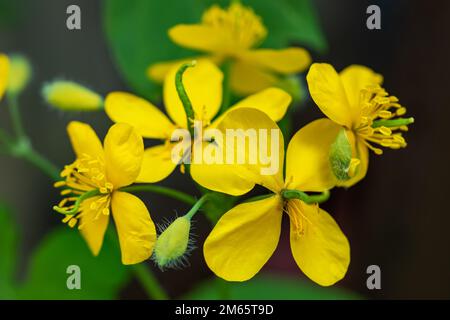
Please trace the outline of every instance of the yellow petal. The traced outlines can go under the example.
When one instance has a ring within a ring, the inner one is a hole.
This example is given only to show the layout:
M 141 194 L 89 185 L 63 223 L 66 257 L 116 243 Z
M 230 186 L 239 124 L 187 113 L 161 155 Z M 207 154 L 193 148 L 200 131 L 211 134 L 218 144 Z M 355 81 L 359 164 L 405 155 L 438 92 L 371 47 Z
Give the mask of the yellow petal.
M 9 75 L 9 60 L 7 56 L 3 54 L 0 53 L 0 99 L 2 98 L 7 86 L 8 79 Z
M 109 220 L 109 215 L 106 215 L 95 210 L 90 209 L 91 204 L 95 201 L 99 199 L 99 197 L 94 197 L 86 200 L 81 204 L 81 212 L 82 212 L 79 226 L 80 232 L 87 243 L 93 255 L 96 256 L 98 255 L 102 246 L 103 241 L 105 232 L 106 232 Z
M 298 200 L 289 200 L 288 205 L 289 216 L 299 217 L 302 226 L 301 233 L 291 219 L 290 241 L 292 253 L 297 264 L 304 274 L 312 280 L 322 286 L 328 286 L 332 285 L 343 278 L 347 271 L 350 260 L 350 247 L 347 239 L 335 221 L 328 213 L 321 209 L 316 205 L 308 205 Z
M 258 184 L 274 192 L 279 192 L 284 186 L 283 177 L 284 147 L 283 136 L 279 128 L 274 121 L 269 118 L 266 114 L 256 109 L 246 108 L 240 108 L 229 112 L 217 125 L 217 129 L 224 134 L 229 130 L 235 135 L 224 135 L 223 143 L 224 153 L 232 161 L 226 161 L 227 163 L 235 165 L 236 171 L 235 175 L 239 176 L 247 182 Z M 224 190 L 225 194 L 233 190 Z M 231 183 L 224 183 L 224 186 L 231 184 Z
M 292 100 L 291 96 L 288 93 L 281 89 L 272 87 L 264 90 L 258 93 L 252 95 L 242 100 L 230 108 L 228 112 L 240 108 L 252 108 L 257 109 L 267 114 L 273 121 L 277 122 L 281 120 L 284 116 Z M 213 123 L 218 123 L 225 117 L 226 113 L 225 113 Z
M 352 147 L 352 157 L 359 160 L 360 162 L 356 170 L 356 174 L 348 180 L 344 181 L 338 181 L 338 186 L 346 187 L 346 188 L 350 187 L 354 185 L 365 177 L 367 173 L 369 161 L 369 152 L 367 147 L 362 139 L 355 139 L 354 135 L 351 131 L 347 130 L 347 136 L 349 137 Z
M 71 121 L 67 127 L 68 134 L 71 141 L 72 147 L 75 153 L 78 158 L 82 158 L 86 155 L 94 159 L 98 158 L 103 159 L 104 155 L 103 148 L 101 143 L 97 135 L 90 125 L 75 121 Z
M 135 181 L 140 171 L 143 157 L 144 147 L 142 138 L 134 128 L 127 124 L 121 123 L 112 126 L 109 130 L 105 138 L 104 144 L 106 169 L 107 180 L 112 183 L 115 189 L 131 184 Z
M 195 119 L 204 121 L 205 125 L 217 114 L 222 102 L 222 87 L 223 75 L 219 68 L 209 60 L 199 60 L 195 66 L 187 69 L 183 76 L 183 84 L 190 100 L 195 113 Z M 179 67 L 175 67 L 168 74 L 164 82 L 164 100 L 168 114 L 177 124 L 185 128 L 187 127 L 187 123 L 186 114 L 180 99 L 176 90 L 175 81 L 175 76 Z
M 119 241 L 122 255 L 122 263 L 126 265 L 139 263 L 147 259 L 151 256 L 156 239 L 156 231 L 155 226 L 145 205 L 138 197 L 125 192 L 115 191 L 112 196 L 112 212 L 119 237 Z
M 267 49 L 261 49 L 248 51 L 240 55 L 240 58 L 251 64 L 283 74 L 290 74 L 304 71 L 311 63 L 311 58 L 307 50 L 300 48 L 291 47 L 293 48 L 288 48 L 279 50 Z
M 358 121 L 360 117 L 361 113 L 361 107 L 359 103 L 360 98 L 361 94 L 361 90 L 365 88 L 369 85 L 381 85 L 383 81 L 383 77 L 372 70 L 364 66 L 358 65 L 351 65 L 346 68 L 339 73 L 341 81 L 346 92 L 347 98 L 351 108 L 354 121 Z
M 232 195 L 242 195 L 252 190 L 255 184 L 253 181 L 249 181 L 238 174 L 241 169 L 239 166 L 231 164 L 218 164 L 211 161 L 208 164 L 208 157 L 204 156 L 204 163 L 198 163 L 192 162 L 190 166 L 190 172 L 193 179 L 196 182 L 207 189 Z M 205 141 L 200 148 L 196 143 L 201 153 L 205 155 L 207 149 L 211 150 L 213 148 L 215 149 L 207 152 L 208 154 L 223 153 L 223 145 L 220 146 L 215 143 L 210 143 Z M 225 162 L 223 156 L 221 161 Z
M 230 210 L 222 216 L 204 243 L 204 257 L 209 268 L 218 276 L 229 281 L 245 281 L 251 278 L 258 273 L 274 252 L 277 246 L 279 240 L 281 228 L 282 208 L 282 201 L 277 195 L 272 197 L 257 201 L 245 203 L 239 205 Z
M 345 91 L 339 76 L 335 70 L 331 65 L 323 63 L 315 63 L 311 66 L 307 76 L 307 81 L 311 97 L 325 115 L 336 123 L 352 128 L 352 115 Z
M 122 92 L 114 92 L 107 95 L 105 103 L 105 111 L 112 120 L 117 123 L 123 122 L 132 125 L 142 136 L 147 138 L 164 139 L 170 138 L 173 130 L 174 126 L 166 116 L 155 106 L 149 102 L 143 99 L 128 93 Z
M 230 48 L 234 47 L 233 38 L 223 29 L 199 24 L 195 25 L 180 24 L 169 29 L 169 36 L 173 42 L 183 47 L 184 47 L 201 51 L 222 53 L 228 52 Z
M 324 191 L 330 189 L 336 185 L 337 181 L 331 169 L 329 157 L 330 147 L 335 140 L 341 126 L 326 118 L 322 118 L 314 121 L 305 126 L 296 133 L 291 140 L 288 146 L 286 158 L 286 180 L 289 184 L 288 188 L 298 189 L 304 191 Z
M 249 95 L 260 91 L 273 86 L 278 82 L 278 78 L 274 75 L 258 67 L 242 61 L 237 61 L 231 65 L 230 74 L 230 86 L 234 92 L 240 95 Z
M 153 183 L 158 182 L 164 179 L 170 175 L 177 166 L 176 162 L 172 161 L 171 157 L 172 145 L 159 145 L 153 147 L 147 148 L 144 152 L 144 154 L 140 174 L 136 180 L 137 182 L 148 183 Z

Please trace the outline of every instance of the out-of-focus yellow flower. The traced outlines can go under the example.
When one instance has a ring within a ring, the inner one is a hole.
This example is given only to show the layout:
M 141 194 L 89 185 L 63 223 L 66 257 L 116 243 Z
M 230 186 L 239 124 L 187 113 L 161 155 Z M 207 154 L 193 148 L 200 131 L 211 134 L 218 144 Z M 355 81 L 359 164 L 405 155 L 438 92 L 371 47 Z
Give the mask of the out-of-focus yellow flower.
M 9 77 L 9 61 L 8 57 L 4 54 L 0 54 L 0 100 L 2 99 L 3 95 L 6 90 Z
M 366 67 L 358 65 L 352 65 L 346 68 L 338 74 L 330 64 L 314 63 L 307 74 L 307 80 L 311 96 L 320 109 L 328 118 L 317 120 L 320 125 L 316 125 L 316 130 L 311 135 L 311 143 L 318 156 L 323 155 L 323 150 L 330 150 L 330 146 L 335 140 L 341 128 L 345 129 L 346 136 L 352 148 L 352 158 L 350 171 L 354 172 L 353 176 L 346 180 L 336 180 L 336 185 L 350 187 L 362 179 L 366 174 L 368 168 L 369 154 L 369 149 L 379 155 L 384 152 L 378 146 L 394 149 L 406 147 L 406 142 L 400 131 L 408 131 L 408 125 L 414 122 L 414 118 L 401 118 L 406 112 L 406 108 L 400 105 L 397 98 L 388 94 L 382 87 L 383 77 Z M 323 138 L 317 139 L 320 135 Z
M 272 196 L 259 200 L 237 205 L 222 216 L 204 243 L 204 254 L 207 265 L 218 276 L 229 281 L 245 281 L 256 275 L 275 251 L 280 237 L 282 216 L 283 212 L 288 214 L 290 222 L 290 239 L 291 251 L 298 266 L 310 279 L 323 286 L 332 285 L 345 276 L 350 260 L 350 247 L 347 239 L 333 218 L 316 204 L 308 204 L 298 198 L 287 196 L 287 192 L 308 191 L 323 191 L 329 188 L 329 182 L 322 169 L 328 165 L 328 157 L 311 162 L 309 151 L 309 138 L 312 128 L 305 127 L 298 131 L 289 143 L 286 158 L 286 176 L 283 178 L 284 148 L 283 137 L 279 128 L 266 114 L 254 109 L 241 109 L 232 111 L 217 128 L 221 130 L 233 129 L 276 130 L 279 136 L 279 149 L 277 153 L 281 165 L 278 171 L 271 175 L 261 175 L 261 164 L 244 164 L 237 168 L 233 174 L 252 186 L 259 184 L 273 192 Z M 231 177 L 224 177 L 224 180 L 204 182 L 205 187 L 232 194 L 237 190 L 230 182 Z M 270 145 L 275 141 L 270 138 L 265 142 Z M 320 139 L 320 135 L 315 136 Z
M 133 183 L 138 175 L 141 167 L 144 149 L 142 137 L 128 124 L 116 124 L 111 127 L 105 138 L 103 146 L 94 131 L 89 125 L 78 122 L 71 122 L 67 129 L 76 157 L 75 162 L 66 166 L 61 173 L 62 181 L 55 183 L 55 187 L 62 187 L 61 195 L 65 197 L 54 209 L 67 216 L 62 220 L 73 228 L 78 222 L 78 227 L 93 254 L 97 256 L 101 248 L 110 217 L 112 213 L 119 238 L 123 264 L 134 264 L 144 261 L 151 256 L 156 238 L 156 230 L 145 205 L 139 198 L 119 189 Z
M 75 82 L 58 80 L 45 85 L 42 91 L 43 96 L 46 102 L 52 106 L 64 111 L 95 111 L 101 109 L 103 106 L 103 98 L 99 94 Z
M 142 171 L 137 179 L 141 182 L 156 182 L 166 178 L 178 164 L 172 160 L 172 150 L 176 144 L 169 141 L 176 128 L 187 128 L 187 120 L 185 111 L 176 89 L 175 82 L 175 76 L 178 70 L 178 66 L 173 66 L 165 79 L 163 96 L 166 110 L 173 122 L 168 118 L 156 107 L 145 100 L 127 93 L 119 92 L 110 93 L 105 99 L 105 111 L 114 122 L 121 122 L 128 123 L 135 127 L 144 138 L 161 139 L 165 143 L 145 150 Z M 228 113 L 225 113 L 213 121 L 219 110 L 222 102 L 222 87 L 223 75 L 219 68 L 208 60 L 198 61 L 195 67 L 187 69 L 183 77 L 183 83 L 193 107 L 196 121 L 200 121 L 205 129 L 216 126 Z M 291 96 L 279 88 L 269 88 L 242 100 L 227 111 L 243 108 L 256 108 L 265 112 L 275 121 L 281 120 L 285 113 L 291 101 Z M 221 177 L 231 174 L 227 170 L 217 171 L 215 165 L 198 164 L 192 163 L 190 172 L 192 177 L 195 181 L 201 181 L 204 175 L 214 175 L 216 181 L 221 182 Z
M 9 78 L 7 87 L 7 91 L 12 94 L 15 95 L 19 94 L 26 86 L 31 78 L 32 73 L 32 69 L 28 59 L 21 55 L 17 54 L 10 56 L 10 63 Z
M 251 94 L 275 85 L 279 80 L 278 75 L 292 74 L 305 70 L 311 62 L 310 56 L 305 49 L 293 47 L 279 50 L 269 49 L 255 49 L 265 38 L 267 31 L 260 17 L 255 14 L 251 8 L 244 6 L 237 2 L 233 2 L 226 10 L 214 5 L 204 13 L 200 24 L 183 24 L 177 25 L 170 29 L 168 33 L 172 41 L 181 46 L 207 53 L 207 57 L 199 57 L 195 59 L 208 58 L 220 65 L 226 62 L 230 62 L 230 83 L 232 88 L 236 93 L 244 95 Z M 148 74 L 151 79 L 162 82 L 166 74 L 174 64 L 180 65 L 187 60 L 165 62 L 156 64 L 149 67 Z

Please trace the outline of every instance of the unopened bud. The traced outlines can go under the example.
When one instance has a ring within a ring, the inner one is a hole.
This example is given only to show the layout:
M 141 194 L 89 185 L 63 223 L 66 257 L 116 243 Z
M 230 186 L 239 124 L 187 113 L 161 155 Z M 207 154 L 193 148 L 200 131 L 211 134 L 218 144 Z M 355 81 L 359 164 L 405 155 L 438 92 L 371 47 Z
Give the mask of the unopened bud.
M 191 224 L 190 219 L 186 216 L 178 218 L 169 225 L 161 234 L 158 238 L 154 250 L 154 259 L 158 266 L 162 269 L 162 268 L 175 266 L 180 259 L 189 251 L 190 237 L 189 238 Z
M 51 105 L 59 109 L 66 111 L 95 111 L 101 109 L 103 106 L 103 98 L 99 94 L 77 83 L 70 81 L 55 81 L 45 85 L 42 92 L 45 100 Z
M 10 62 L 7 89 L 8 93 L 14 95 L 20 94 L 24 90 L 31 78 L 32 74 L 32 68 L 30 63 L 26 57 L 20 54 L 16 54 L 9 57 Z

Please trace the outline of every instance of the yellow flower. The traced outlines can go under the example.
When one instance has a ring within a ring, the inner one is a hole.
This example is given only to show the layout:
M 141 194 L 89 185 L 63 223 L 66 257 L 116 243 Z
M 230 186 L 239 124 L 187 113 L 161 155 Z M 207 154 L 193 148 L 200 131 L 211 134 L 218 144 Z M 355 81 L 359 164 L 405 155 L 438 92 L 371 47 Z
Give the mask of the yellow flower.
M 413 123 L 414 118 L 399 118 L 406 113 L 406 108 L 400 105 L 397 98 L 388 94 L 381 86 L 383 77 L 365 66 L 353 65 L 346 68 L 338 74 L 331 65 L 314 63 L 308 72 L 307 79 L 310 93 L 314 101 L 328 118 L 318 120 L 320 125 L 316 124 L 317 130 L 311 134 L 311 142 L 318 157 L 323 155 L 323 150 L 330 150 L 330 146 L 336 138 L 338 132 L 343 128 L 352 148 L 352 166 L 351 171 L 355 171 L 354 176 L 347 180 L 336 180 L 337 185 L 348 187 L 353 185 L 359 181 L 366 175 L 369 158 L 369 149 L 379 155 L 383 153 L 379 146 L 395 149 L 406 147 L 406 142 L 400 131 L 407 131 L 407 125 Z M 320 140 L 315 140 L 318 135 L 322 136 Z
M 229 281 L 244 281 L 253 277 L 264 265 L 275 251 L 280 237 L 282 216 L 283 212 L 287 213 L 290 221 L 290 239 L 291 251 L 298 266 L 310 279 L 323 286 L 332 285 L 344 277 L 350 261 L 350 249 L 348 241 L 333 218 L 316 204 L 309 204 L 299 199 L 287 196 L 287 192 L 308 191 L 323 191 L 329 189 L 329 183 L 323 176 L 323 168 L 329 164 L 327 158 L 313 162 L 310 158 L 308 140 L 312 130 L 305 127 L 296 133 L 289 144 L 286 157 L 286 179 L 283 178 L 283 166 L 273 175 L 261 175 L 261 164 L 243 165 L 234 172 L 242 180 L 252 185 L 259 184 L 273 192 L 272 196 L 259 200 L 237 205 L 222 216 L 206 240 L 204 246 L 204 254 L 207 265 L 218 276 Z M 236 129 L 277 130 L 280 143 L 278 153 L 279 163 L 283 164 L 284 156 L 283 136 L 275 123 L 263 113 L 254 109 L 241 109 L 230 112 L 224 121 L 217 127 L 221 130 Z M 221 181 L 222 185 L 221 192 L 233 193 L 235 189 L 227 190 L 228 181 Z M 273 138 L 267 141 L 268 146 L 273 143 Z M 251 123 L 246 119 L 252 119 Z
M 9 60 L 7 56 L 3 54 L 0 53 L 0 100 L 2 99 L 3 95 L 6 90 L 9 76 Z
M 142 161 L 144 148 L 142 138 L 132 127 L 126 124 L 116 124 L 111 127 L 105 138 L 103 146 L 94 131 L 89 125 L 78 122 L 71 122 L 67 129 L 76 157 L 76 161 L 65 167 L 60 176 L 65 180 L 56 183 L 54 187 L 64 187 L 60 194 L 65 197 L 54 210 L 67 215 L 62 221 L 73 227 L 78 223 L 78 227 L 93 254 L 97 256 L 101 248 L 110 217 L 111 212 L 118 232 L 123 264 L 134 264 L 144 261 L 151 256 L 156 238 L 156 230 L 145 205 L 139 198 L 119 189 L 133 183 L 139 173 Z
M 175 77 L 178 67 L 174 66 L 165 79 L 163 96 L 166 110 L 171 119 L 167 118 L 158 108 L 145 100 L 127 93 L 119 92 L 110 93 L 105 100 L 105 111 L 114 122 L 131 123 L 144 138 L 161 139 L 165 143 L 145 149 L 142 169 L 137 180 L 141 182 L 156 182 L 168 177 L 178 164 L 173 161 L 171 156 L 175 143 L 170 142 L 171 136 L 176 128 L 187 128 L 187 120 L 185 111 L 177 93 L 175 83 Z M 222 86 L 223 74 L 217 66 L 207 60 L 197 62 L 195 67 L 187 69 L 183 76 L 183 83 L 194 110 L 196 121 L 201 121 L 205 129 L 216 126 L 227 113 L 223 114 L 217 119 L 213 121 L 219 110 L 222 102 Z M 284 115 L 291 101 L 290 95 L 278 88 L 268 88 L 241 101 L 228 110 L 233 110 L 246 107 L 257 108 L 265 112 L 275 121 L 279 121 Z M 193 179 L 198 182 L 206 175 L 210 176 L 219 182 L 222 176 L 229 175 L 227 171 L 216 172 L 215 165 L 206 165 L 192 163 L 190 171 Z
M 274 85 L 279 81 L 278 75 L 292 74 L 305 70 L 312 60 L 305 49 L 292 47 L 280 50 L 266 49 L 255 49 L 263 40 L 268 32 L 262 22 L 260 17 L 255 14 L 252 9 L 244 6 L 237 2 L 233 2 L 226 10 L 214 5 L 204 13 L 200 24 L 179 24 L 169 30 L 169 35 L 172 41 L 181 46 L 207 53 L 207 57 L 220 65 L 230 60 L 230 79 L 232 89 L 239 94 L 246 95 L 254 93 Z M 180 65 L 184 60 L 159 63 L 149 67 L 148 72 L 149 77 L 155 81 L 162 82 L 166 74 L 174 64 Z

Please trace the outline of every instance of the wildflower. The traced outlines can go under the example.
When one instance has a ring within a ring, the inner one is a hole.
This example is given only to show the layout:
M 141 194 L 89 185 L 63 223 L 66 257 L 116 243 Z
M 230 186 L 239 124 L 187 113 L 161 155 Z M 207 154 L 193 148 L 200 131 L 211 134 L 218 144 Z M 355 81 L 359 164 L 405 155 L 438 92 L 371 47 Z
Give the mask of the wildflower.
M 293 256 L 298 266 L 310 279 L 323 286 L 332 285 L 344 277 L 350 261 L 350 249 L 348 241 L 335 221 L 328 213 L 319 208 L 318 204 L 305 198 L 303 191 L 326 191 L 329 187 L 329 183 L 323 176 L 323 168 L 328 166 L 328 157 L 312 162 L 309 158 L 309 138 L 312 128 L 305 127 L 298 131 L 289 143 L 286 156 L 286 175 L 283 179 L 283 166 L 274 175 L 262 175 L 259 170 L 260 164 L 252 165 L 246 164 L 238 168 L 235 173 L 242 180 L 253 185 L 260 184 L 274 193 L 263 199 L 237 205 L 222 216 L 204 243 L 204 254 L 207 265 L 218 276 L 229 281 L 245 281 L 256 275 L 275 251 L 280 237 L 282 216 L 283 212 L 287 213 L 290 223 L 290 245 Z M 226 121 L 217 127 L 221 130 L 236 128 L 246 130 L 250 128 L 277 130 L 282 142 L 283 137 L 277 125 L 263 113 L 254 109 L 238 109 L 228 114 Z M 284 158 L 284 148 L 281 142 L 278 154 L 282 165 Z M 228 183 L 222 181 L 222 192 L 229 193 Z M 251 123 L 245 120 L 249 118 L 253 119 Z M 273 143 L 269 138 L 267 145 Z
M 29 62 L 24 56 L 20 55 L 11 55 L 10 58 L 10 66 L 8 83 L 7 90 L 10 94 L 16 95 L 20 93 L 24 89 L 28 83 L 31 77 L 32 69 L 31 71 L 31 66 Z
M 136 264 L 150 257 L 156 240 L 156 231 L 147 209 L 143 202 L 134 195 L 121 191 L 121 188 L 130 185 L 135 181 L 141 166 L 144 148 L 142 138 L 132 127 L 126 124 L 116 124 L 111 127 L 105 138 L 103 146 L 94 131 L 89 125 L 78 122 L 71 122 L 68 126 L 68 132 L 76 157 L 75 162 L 66 166 L 61 173 L 63 180 L 55 183 L 55 187 L 62 187 L 61 195 L 65 198 L 53 209 L 67 216 L 62 220 L 73 228 L 78 222 L 78 228 L 94 255 L 98 255 L 101 248 L 110 217 L 112 213 L 119 238 L 123 264 Z
M 6 90 L 9 77 L 9 61 L 8 57 L 4 54 L 0 53 L 0 100 L 1 100 L 5 91 Z
M 103 99 L 99 94 L 75 82 L 58 80 L 47 84 L 43 87 L 42 94 L 46 102 L 59 109 L 66 111 L 95 111 L 101 109 L 103 106 Z
M 230 75 L 231 87 L 236 93 L 244 95 L 251 94 L 275 85 L 279 80 L 279 76 L 301 72 L 310 64 L 311 58 L 305 49 L 293 47 L 279 50 L 269 49 L 256 49 L 262 42 L 267 35 L 267 31 L 260 17 L 256 15 L 252 9 L 244 6 L 238 2 L 234 2 L 225 10 L 215 4 L 204 12 L 201 23 L 197 24 L 182 24 L 172 27 L 168 33 L 172 41 L 181 46 L 207 53 L 205 57 L 195 57 L 198 59 L 209 58 L 218 65 L 230 62 Z M 158 63 L 149 67 L 148 72 L 149 77 L 155 81 L 162 82 L 166 74 L 174 64 L 179 65 L 187 60 Z
M 369 156 L 368 150 L 372 150 L 376 155 L 380 155 L 384 152 L 380 147 L 395 149 L 403 148 L 407 145 L 401 131 L 408 131 L 408 125 L 414 122 L 414 118 L 401 118 L 406 112 L 406 108 L 400 105 L 398 98 L 390 95 L 382 87 L 383 77 L 365 66 L 353 65 L 349 66 L 338 74 L 330 64 L 320 64 L 314 63 L 308 72 L 307 79 L 310 93 L 314 101 L 328 118 L 317 120 L 320 124 L 316 124 L 317 130 L 312 134 L 312 138 L 320 135 L 331 137 L 330 139 L 310 140 L 316 143 L 314 149 L 319 150 L 330 150 L 330 146 L 336 138 L 341 128 L 345 130 L 345 136 L 351 148 L 351 160 L 347 169 L 351 172 L 348 179 L 337 179 L 336 184 L 342 186 L 349 187 L 361 180 L 366 174 L 368 166 Z
M 172 150 L 177 144 L 170 141 L 174 130 L 178 128 L 188 129 L 186 112 L 180 99 L 175 84 L 175 76 L 178 70 L 176 65 L 167 76 L 164 82 L 163 94 L 166 110 L 173 122 L 162 113 L 157 107 L 143 99 L 127 93 L 119 92 L 110 93 L 105 100 L 105 111 L 114 122 L 121 122 L 128 123 L 135 127 L 143 137 L 164 140 L 163 144 L 145 149 L 142 170 L 137 180 L 141 182 L 157 182 L 167 177 L 177 167 L 177 162 L 172 160 Z M 187 69 L 183 77 L 183 84 L 191 102 L 194 114 L 192 118 L 203 125 L 205 129 L 215 127 L 225 117 L 226 113 L 213 121 L 222 103 L 222 85 L 223 75 L 219 68 L 206 60 L 197 62 L 195 67 Z M 240 101 L 228 110 L 234 110 L 240 108 L 257 108 L 268 114 L 273 120 L 278 121 L 283 117 L 291 101 L 290 95 L 278 88 L 269 88 Z M 222 175 L 229 175 L 229 170 L 217 171 L 215 165 L 203 165 L 192 163 L 190 172 L 193 179 L 197 182 L 203 175 L 220 182 Z

